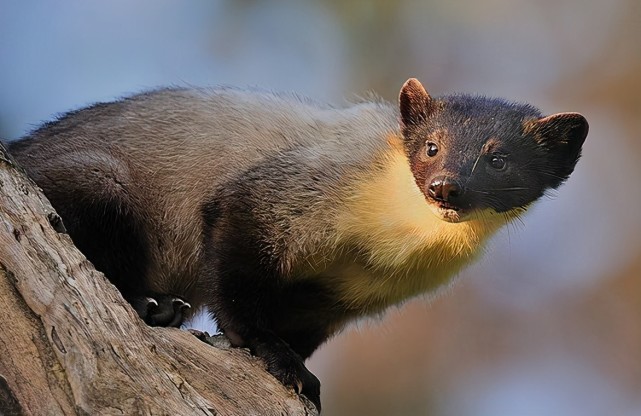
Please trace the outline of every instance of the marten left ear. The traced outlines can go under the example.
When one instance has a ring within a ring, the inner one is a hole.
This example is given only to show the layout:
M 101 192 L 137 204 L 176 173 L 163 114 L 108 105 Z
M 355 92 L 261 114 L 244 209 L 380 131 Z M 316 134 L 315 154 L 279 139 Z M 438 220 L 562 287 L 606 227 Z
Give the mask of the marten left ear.
M 557 176 L 562 179 L 559 183 L 566 179 L 572 172 L 577 162 L 581 155 L 581 149 L 588 133 L 589 127 L 587 120 L 580 113 L 559 113 L 536 120 L 529 126 L 534 134 L 535 140 L 543 147 L 548 150 L 551 161 L 554 161 L 554 167 L 557 171 Z
M 404 133 L 408 129 L 426 120 L 429 115 L 433 110 L 434 105 L 432 99 L 419 81 L 414 78 L 409 78 L 404 84 L 401 89 L 399 96 L 399 104 L 401 119 L 401 127 Z

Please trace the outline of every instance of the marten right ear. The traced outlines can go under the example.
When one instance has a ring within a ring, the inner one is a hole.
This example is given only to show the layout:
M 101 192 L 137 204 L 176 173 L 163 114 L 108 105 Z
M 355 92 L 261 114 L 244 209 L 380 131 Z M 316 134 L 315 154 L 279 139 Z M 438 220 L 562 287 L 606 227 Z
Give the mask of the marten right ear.
M 547 151 L 549 161 L 551 166 L 546 172 L 550 177 L 556 179 L 551 182 L 551 187 L 556 188 L 562 182 L 567 179 L 572 172 L 581 154 L 582 146 L 588 133 L 589 127 L 587 120 L 581 114 L 568 112 L 555 114 L 536 120 L 530 123 L 526 126 L 526 131 L 533 131 L 535 141 Z
M 408 129 L 425 121 L 433 109 L 433 101 L 420 82 L 414 78 L 409 78 L 404 84 L 401 89 L 399 96 L 399 103 L 401 119 L 401 127 L 404 133 Z

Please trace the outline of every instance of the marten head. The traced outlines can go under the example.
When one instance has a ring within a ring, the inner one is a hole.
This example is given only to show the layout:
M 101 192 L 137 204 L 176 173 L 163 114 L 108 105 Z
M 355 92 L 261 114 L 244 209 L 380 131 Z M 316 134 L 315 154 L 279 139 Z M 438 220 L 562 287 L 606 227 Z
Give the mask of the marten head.
M 581 148 L 588 132 L 588 122 L 579 113 L 561 113 L 543 117 L 537 109 L 529 105 L 512 103 L 499 99 L 465 95 L 455 95 L 432 98 L 417 79 L 409 79 L 402 87 L 399 98 L 401 131 L 404 138 L 404 145 L 416 183 L 435 214 L 445 221 L 458 222 L 473 218 L 475 213 L 489 210 L 502 213 L 526 207 L 544 194 L 546 190 L 556 188 L 569 178 L 581 154 Z

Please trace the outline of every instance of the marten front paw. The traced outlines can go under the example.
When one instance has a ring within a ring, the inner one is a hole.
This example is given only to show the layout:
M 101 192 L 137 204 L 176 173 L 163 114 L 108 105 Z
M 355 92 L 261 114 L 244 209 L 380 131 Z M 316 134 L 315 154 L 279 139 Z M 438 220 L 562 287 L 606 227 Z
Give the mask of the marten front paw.
M 316 406 L 319 412 L 321 411 L 320 394 L 320 382 L 317 377 L 306 368 L 300 357 L 285 357 L 281 356 L 277 357 L 266 358 L 268 371 L 278 379 L 283 385 L 293 388 L 297 393 L 305 396 Z
M 317 377 L 308 370 L 304 364 L 304 360 L 283 341 L 279 338 L 271 334 L 263 334 L 260 340 L 255 340 L 249 346 L 253 353 L 263 359 L 267 366 L 267 370 L 284 385 L 294 389 L 297 393 L 305 396 L 316 406 L 319 412 L 321 411 L 320 394 L 320 382 Z
M 140 317 L 150 326 L 179 327 L 183 321 L 184 313 L 186 310 L 191 308 L 191 305 L 175 295 L 154 294 L 147 296 L 141 296 L 128 299 Z

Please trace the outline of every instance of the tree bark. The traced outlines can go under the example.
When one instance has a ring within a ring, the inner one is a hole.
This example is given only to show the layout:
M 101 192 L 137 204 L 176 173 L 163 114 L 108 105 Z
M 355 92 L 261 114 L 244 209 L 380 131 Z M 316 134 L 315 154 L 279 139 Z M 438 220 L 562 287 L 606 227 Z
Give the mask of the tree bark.
M 317 415 L 313 405 L 286 388 L 265 371 L 263 364 L 244 350 L 215 348 L 199 340 L 188 332 L 172 328 L 151 328 L 142 322 L 113 285 L 74 247 L 59 218 L 39 189 L 18 168 L 0 144 L 0 414 L 67 415 L 135 414 L 202 415 Z

